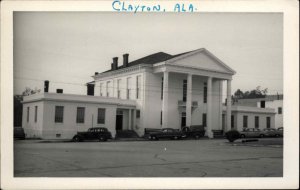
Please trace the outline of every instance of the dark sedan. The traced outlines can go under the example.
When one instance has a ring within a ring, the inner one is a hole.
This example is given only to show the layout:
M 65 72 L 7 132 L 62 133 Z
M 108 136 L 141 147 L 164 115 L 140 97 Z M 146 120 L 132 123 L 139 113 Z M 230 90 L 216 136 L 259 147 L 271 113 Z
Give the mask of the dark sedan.
M 95 128 L 91 128 L 87 130 L 89 131 L 83 132 L 77 132 L 77 134 L 73 137 L 73 141 L 78 142 L 80 142 L 86 140 L 92 140 L 107 141 L 108 139 L 112 139 L 111 131 L 110 133 L 107 129 L 108 128 L 101 127 L 97 127 Z
M 151 140 L 158 140 L 163 138 L 172 139 L 177 140 L 175 139 L 180 139 L 186 136 L 185 135 L 185 134 L 181 132 L 181 131 L 177 129 L 167 128 L 163 128 L 163 129 L 151 132 L 149 132 L 149 134 L 148 138 Z

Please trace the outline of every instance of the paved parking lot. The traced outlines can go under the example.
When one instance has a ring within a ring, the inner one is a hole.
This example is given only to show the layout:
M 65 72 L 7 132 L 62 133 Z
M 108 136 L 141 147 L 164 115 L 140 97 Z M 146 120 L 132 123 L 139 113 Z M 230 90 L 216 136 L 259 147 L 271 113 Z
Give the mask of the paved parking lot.
M 223 139 L 217 139 L 211 140 L 207 139 L 195 140 L 162 141 L 106 142 L 84 142 L 80 143 L 66 142 L 44 143 L 32 140 L 18 141 L 14 141 L 14 173 L 16 177 L 124 177 L 250 177 L 277 177 L 283 175 L 283 155 L 282 138 L 275 139 L 259 139 L 259 142 L 252 142 L 247 144 L 238 142 L 233 144 L 228 143 Z

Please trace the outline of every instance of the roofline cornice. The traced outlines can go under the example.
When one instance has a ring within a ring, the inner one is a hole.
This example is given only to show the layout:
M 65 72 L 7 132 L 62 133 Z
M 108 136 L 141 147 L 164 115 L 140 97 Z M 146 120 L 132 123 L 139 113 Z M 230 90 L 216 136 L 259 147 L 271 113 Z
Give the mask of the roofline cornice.
M 152 65 L 146 64 L 138 64 L 140 65 L 131 66 L 119 69 L 116 70 L 103 73 L 99 73 L 98 75 L 93 75 L 94 80 L 100 79 L 112 76 L 121 74 L 128 73 L 135 71 L 138 71 L 144 69 L 151 68 L 152 70 L 153 66 Z

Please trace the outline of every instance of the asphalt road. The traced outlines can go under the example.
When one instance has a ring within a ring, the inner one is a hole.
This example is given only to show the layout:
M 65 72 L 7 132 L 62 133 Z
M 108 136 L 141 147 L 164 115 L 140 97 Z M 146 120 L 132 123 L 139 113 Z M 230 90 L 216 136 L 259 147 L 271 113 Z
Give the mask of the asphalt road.
M 15 177 L 279 177 L 283 175 L 283 155 L 282 138 L 276 139 L 259 139 L 259 142 L 243 143 L 237 142 L 233 144 L 228 143 L 223 139 L 217 139 L 211 140 L 207 139 L 197 140 L 157 141 L 115 142 L 91 142 L 73 143 L 69 142 L 43 143 L 39 141 L 26 140 L 14 142 L 14 173 Z

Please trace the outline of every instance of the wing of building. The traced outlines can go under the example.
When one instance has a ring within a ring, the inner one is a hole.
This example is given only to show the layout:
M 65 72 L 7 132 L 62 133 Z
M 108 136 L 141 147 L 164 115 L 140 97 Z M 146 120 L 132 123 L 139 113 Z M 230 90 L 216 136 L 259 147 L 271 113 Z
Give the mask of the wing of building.
M 28 136 L 35 136 L 43 138 L 72 138 L 76 132 L 86 130 L 91 127 L 107 127 L 114 136 L 122 131 L 133 131 L 142 137 L 146 128 L 171 128 L 180 129 L 184 126 L 203 125 L 206 129 L 206 134 L 209 138 L 213 138 L 214 131 L 226 131 L 231 129 L 231 79 L 236 72 L 204 48 L 175 55 L 160 52 L 129 62 L 129 54 L 123 54 L 123 65 L 119 64 L 118 57 L 114 57 L 110 70 L 102 72 L 95 72 L 92 82 L 87 83 L 87 95 L 74 95 L 58 93 L 49 93 L 48 89 L 42 94 L 24 97 L 23 126 Z M 226 80 L 226 88 L 227 106 L 223 108 L 222 99 L 223 85 Z M 264 110 L 264 114 L 274 117 L 274 110 Z

